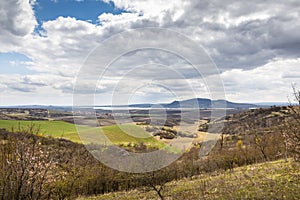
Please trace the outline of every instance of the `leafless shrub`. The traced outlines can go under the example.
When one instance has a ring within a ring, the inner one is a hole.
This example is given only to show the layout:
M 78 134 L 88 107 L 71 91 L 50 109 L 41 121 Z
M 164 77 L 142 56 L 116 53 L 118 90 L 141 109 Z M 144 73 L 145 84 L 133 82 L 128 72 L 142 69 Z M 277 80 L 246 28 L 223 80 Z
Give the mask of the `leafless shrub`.
M 35 131 L 34 126 L 30 126 L 27 130 L 23 129 L 25 133 L 17 133 L 14 135 L 8 136 L 6 139 L 2 140 L 2 144 L 0 145 L 1 151 L 0 157 L 1 161 L 0 178 L 0 190 L 1 188 L 0 197 L 2 199 L 33 199 L 31 200 L 40 199 L 49 199 L 51 194 L 51 188 L 49 188 L 51 180 L 51 174 L 48 172 L 52 171 L 55 164 L 48 150 L 42 147 L 39 137 L 30 135 L 27 132 Z
M 290 117 L 285 120 L 285 124 L 281 127 L 281 132 L 284 139 L 287 151 L 296 161 L 300 161 L 300 91 L 296 86 L 295 84 L 292 85 L 294 100 L 298 103 L 294 106 L 291 102 L 289 108 L 290 113 Z

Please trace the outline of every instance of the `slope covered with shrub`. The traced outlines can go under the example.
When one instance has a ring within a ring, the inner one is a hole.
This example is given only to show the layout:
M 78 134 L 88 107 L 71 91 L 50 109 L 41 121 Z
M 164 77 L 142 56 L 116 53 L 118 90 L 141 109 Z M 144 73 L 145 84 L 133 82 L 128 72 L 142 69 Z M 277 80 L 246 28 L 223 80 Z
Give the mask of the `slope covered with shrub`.
M 300 192 L 299 188 L 300 182 L 300 163 L 297 163 L 290 160 L 287 162 L 283 160 L 278 160 L 259 164 L 255 164 L 236 168 L 231 171 L 219 171 L 212 173 L 205 174 L 177 181 L 173 181 L 166 184 L 163 193 L 165 199 L 181 200 L 208 199 L 300 199 Z M 108 199 L 122 200 L 133 199 L 131 200 L 148 199 L 159 199 L 155 191 L 150 190 L 147 188 L 142 188 L 125 192 L 118 192 L 92 197 L 82 197 L 77 200 L 87 199 L 88 200 L 110 200 Z

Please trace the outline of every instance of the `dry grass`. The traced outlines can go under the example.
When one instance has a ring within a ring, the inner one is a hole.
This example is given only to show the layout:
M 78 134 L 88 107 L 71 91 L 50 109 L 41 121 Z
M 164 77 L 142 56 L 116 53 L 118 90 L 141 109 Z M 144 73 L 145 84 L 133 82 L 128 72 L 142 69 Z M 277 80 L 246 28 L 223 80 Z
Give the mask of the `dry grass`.
M 163 193 L 166 199 L 179 200 L 186 199 L 184 200 L 205 199 L 300 199 L 300 192 L 299 188 L 300 184 L 300 163 L 296 163 L 291 161 L 285 162 L 284 160 L 276 161 L 236 168 L 231 171 L 200 175 L 191 179 L 186 179 L 178 181 L 173 181 L 167 184 Z M 133 190 L 126 192 L 117 192 L 88 198 L 84 197 L 78 199 L 81 200 L 86 199 L 93 200 L 101 200 L 116 199 L 120 200 L 135 199 L 158 199 L 154 191 L 149 191 L 144 188 Z

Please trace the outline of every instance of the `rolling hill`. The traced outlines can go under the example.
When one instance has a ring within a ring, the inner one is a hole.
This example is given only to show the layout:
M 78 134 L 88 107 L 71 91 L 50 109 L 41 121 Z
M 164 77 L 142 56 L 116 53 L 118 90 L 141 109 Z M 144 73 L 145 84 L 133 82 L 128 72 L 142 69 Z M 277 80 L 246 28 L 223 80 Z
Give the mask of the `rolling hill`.
M 157 106 L 161 106 L 165 108 L 198 108 L 202 109 L 219 108 L 224 108 L 241 109 L 245 109 L 261 107 L 257 105 L 248 103 L 238 103 L 232 102 L 225 100 L 214 100 L 203 98 L 193 98 L 195 99 L 191 99 L 180 101 L 176 100 L 170 103 L 162 104 L 132 104 L 128 106 L 130 107 L 145 108 L 149 108 Z

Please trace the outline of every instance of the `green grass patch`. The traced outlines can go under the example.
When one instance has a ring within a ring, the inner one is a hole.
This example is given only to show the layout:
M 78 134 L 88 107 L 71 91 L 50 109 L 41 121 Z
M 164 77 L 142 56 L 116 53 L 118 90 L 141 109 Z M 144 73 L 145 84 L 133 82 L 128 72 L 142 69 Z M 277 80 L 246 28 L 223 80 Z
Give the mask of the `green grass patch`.
M 85 137 L 87 141 L 90 141 L 87 143 L 91 143 L 94 141 L 99 141 L 100 136 L 98 135 L 103 134 L 112 142 L 112 143 L 118 145 L 122 144 L 126 146 L 132 144 L 144 143 L 145 145 L 153 147 L 162 148 L 165 146 L 163 143 L 155 139 L 148 133 L 142 128 L 136 125 L 132 124 L 121 124 L 123 125 L 118 125 L 106 126 L 99 128 L 93 128 L 86 130 L 82 130 L 81 133 Z
M 51 136 L 55 138 L 65 138 L 70 140 L 76 142 L 80 143 L 80 139 L 77 133 L 77 131 L 75 125 L 73 124 L 62 121 L 34 121 L 14 120 L 0 120 L 0 128 L 4 128 L 10 131 L 18 132 L 20 130 L 25 129 L 33 125 L 36 127 L 34 128 L 39 128 L 39 133 L 37 134 L 40 134 L 44 136 Z M 84 128 L 88 129 L 88 127 L 81 126 Z
M 99 138 L 100 128 L 102 131 L 104 133 L 112 143 L 118 145 L 123 144 L 127 145 L 131 143 L 132 144 L 143 143 L 150 146 L 160 148 L 164 147 L 163 143 L 158 141 L 149 135 L 145 130 L 138 126 L 133 124 L 125 124 L 123 125 L 119 125 L 107 126 L 99 128 L 94 128 L 86 126 L 77 126 L 80 131 L 80 133 L 87 137 L 87 141 L 91 142 L 95 141 L 96 142 Z M 0 128 L 4 128 L 10 131 L 18 132 L 21 129 L 25 129 L 33 125 L 41 130 L 37 133 L 46 136 L 50 136 L 56 138 L 65 138 L 78 143 L 82 143 L 82 142 L 77 132 L 76 126 L 73 124 L 62 121 L 35 121 L 13 120 L 0 120 Z

